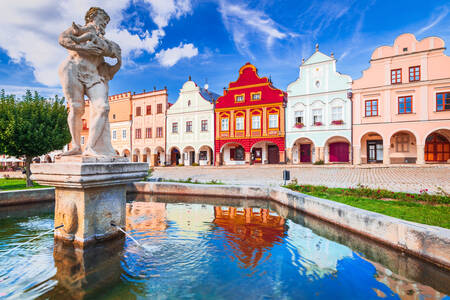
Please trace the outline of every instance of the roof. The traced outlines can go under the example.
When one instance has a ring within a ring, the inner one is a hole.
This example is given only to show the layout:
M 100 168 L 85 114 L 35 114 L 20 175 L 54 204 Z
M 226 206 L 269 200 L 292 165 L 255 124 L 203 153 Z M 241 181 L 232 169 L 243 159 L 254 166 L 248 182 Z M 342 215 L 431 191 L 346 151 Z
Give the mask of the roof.
M 200 88 L 200 93 L 203 98 L 211 103 L 214 103 L 220 96 L 220 95 L 216 93 L 203 88 Z

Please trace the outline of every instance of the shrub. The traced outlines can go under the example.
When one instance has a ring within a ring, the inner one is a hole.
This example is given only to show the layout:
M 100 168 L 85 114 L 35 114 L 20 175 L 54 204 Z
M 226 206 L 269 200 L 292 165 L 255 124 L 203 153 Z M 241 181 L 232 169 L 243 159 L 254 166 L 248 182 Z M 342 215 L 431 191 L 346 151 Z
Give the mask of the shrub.
M 199 166 L 199 164 L 194 162 L 193 164 L 192 162 L 192 166 Z
M 324 165 L 324 161 L 323 160 L 319 160 L 317 161 L 316 161 L 312 164 L 315 165 Z

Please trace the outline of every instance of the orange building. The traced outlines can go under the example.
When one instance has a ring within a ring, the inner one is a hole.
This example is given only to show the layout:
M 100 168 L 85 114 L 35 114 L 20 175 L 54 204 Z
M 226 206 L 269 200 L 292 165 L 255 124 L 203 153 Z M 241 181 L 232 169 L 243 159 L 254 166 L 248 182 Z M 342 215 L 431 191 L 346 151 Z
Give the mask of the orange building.
M 224 95 L 218 98 L 215 107 L 215 141 L 216 165 L 224 164 L 229 165 L 256 163 L 277 163 L 285 161 L 285 119 L 286 93 L 279 89 L 274 88 L 271 81 L 266 77 L 259 77 L 256 67 L 247 62 L 239 71 L 239 77 L 236 82 L 231 82 L 228 88 L 224 90 Z
M 132 162 L 149 162 L 151 166 L 162 165 L 165 163 L 165 152 L 166 140 L 165 136 L 166 130 L 166 111 L 169 106 L 167 88 L 160 90 L 156 90 L 149 92 L 144 92 L 140 94 L 133 94 L 131 98 L 133 119 L 132 129 Z
M 111 137 L 112 145 L 118 155 L 128 157 L 130 156 L 131 142 L 131 126 L 132 122 L 131 103 L 131 92 L 128 92 L 110 96 L 109 97 L 109 104 L 110 106 L 109 117 L 111 132 Z M 81 145 L 83 152 L 89 135 L 89 130 L 90 100 L 85 100 L 85 111 L 82 117 L 82 123 L 83 125 L 81 135 Z

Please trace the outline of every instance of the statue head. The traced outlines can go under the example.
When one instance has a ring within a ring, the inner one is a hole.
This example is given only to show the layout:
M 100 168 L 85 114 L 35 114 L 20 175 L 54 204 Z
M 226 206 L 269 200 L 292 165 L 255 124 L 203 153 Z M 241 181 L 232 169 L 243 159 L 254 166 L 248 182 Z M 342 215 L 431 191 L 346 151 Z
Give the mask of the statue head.
M 96 27 L 100 29 L 104 35 L 104 33 L 105 29 L 110 20 L 110 18 L 106 11 L 101 8 L 97 7 L 91 7 L 87 12 L 85 16 L 85 20 L 86 24 L 90 23 L 94 23 Z

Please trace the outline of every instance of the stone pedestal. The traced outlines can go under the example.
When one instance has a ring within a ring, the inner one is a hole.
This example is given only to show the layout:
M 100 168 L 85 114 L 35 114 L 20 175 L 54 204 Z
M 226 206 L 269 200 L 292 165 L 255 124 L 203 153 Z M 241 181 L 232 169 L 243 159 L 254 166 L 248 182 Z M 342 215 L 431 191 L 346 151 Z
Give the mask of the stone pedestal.
M 57 160 L 52 164 L 35 164 L 31 166 L 32 175 L 31 179 L 41 184 L 55 187 L 55 226 L 63 225 L 65 226 L 55 231 L 55 238 L 68 241 L 80 247 L 100 241 L 120 236 L 121 232 L 115 227 L 111 226 L 111 222 L 124 228 L 125 224 L 126 184 L 140 180 L 147 175 L 149 167 L 147 163 L 130 163 L 127 158 L 120 157 L 106 158 L 101 158 L 77 156 L 67 156 Z

